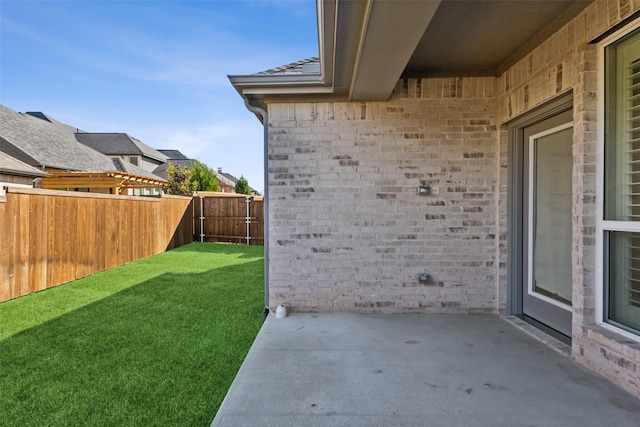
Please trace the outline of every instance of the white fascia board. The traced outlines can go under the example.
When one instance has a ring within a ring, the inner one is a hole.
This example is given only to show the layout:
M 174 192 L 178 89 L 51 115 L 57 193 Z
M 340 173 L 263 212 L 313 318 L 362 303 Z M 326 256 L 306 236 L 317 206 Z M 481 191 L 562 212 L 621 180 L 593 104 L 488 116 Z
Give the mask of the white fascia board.
M 242 93 L 246 95 L 278 95 L 309 94 L 309 95 L 316 94 L 332 94 L 334 91 L 332 87 L 328 86 L 314 86 L 310 87 L 298 87 L 276 88 L 272 87 L 262 88 L 243 88 Z
M 234 87 L 243 95 L 250 95 L 307 94 L 328 94 L 333 93 L 333 87 L 322 80 L 320 74 L 300 75 L 284 75 L 262 75 L 240 76 L 228 76 Z
M 227 76 L 234 86 L 280 86 L 303 85 L 313 85 L 326 84 L 323 80 L 320 74 L 313 73 L 315 74 L 268 74 L 246 75 L 235 76 L 231 75 Z
M 317 8 L 317 20 L 320 66 L 321 76 L 324 82 L 328 84 L 334 84 L 335 51 L 336 31 L 336 24 L 337 18 L 336 14 L 337 8 L 337 0 L 318 0 L 316 4 Z

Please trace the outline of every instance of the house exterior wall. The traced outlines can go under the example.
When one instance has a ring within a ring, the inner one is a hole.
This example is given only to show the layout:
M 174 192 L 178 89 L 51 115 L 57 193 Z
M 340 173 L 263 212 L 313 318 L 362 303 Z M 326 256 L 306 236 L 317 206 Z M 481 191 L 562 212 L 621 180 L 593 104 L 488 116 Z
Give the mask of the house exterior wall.
M 0 173 L 0 196 L 5 196 L 5 191 L 3 187 L 8 186 L 30 188 L 34 188 L 34 178 L 32 177 L 19 176 Z
M 150 158 L 146 156 L 134 155 L 110 155 L 110 158 L 115 159 L 119 159 L 124 162 L 133 164 L 136 166 L 149 172 L 153 172 L 157 167 L 163 163 L 163 162 Z M 132 163 L 130 158 L 136 158 L 138 163 Z
M 602 65 L 598 62 L 597 45 L 588 43 L 640 9 L 640 3 L 625 0 L 615 1 L 605 1 L 597 0 L 570 22 L 499 77 L 499 93 L 498 122 L 504 123 L 568 91 L 573 90 L 574 139 L 573 144 L 573 297 L 572 356 L 581 363 L 611 380 L 636 395 L 640 397 L 640 343 L 598 326 L 596 322 L 596 223 L 597 219 L 596 200 L 597 177 L 596 172 L 598 146 L 596 113 L 600 95 L 597 89 L 597 74 Z M 506 164 L 504 156 L 508 151 L 508 141 L 504 138 L 501 150 L 501 163 Z
M 345 103 L 272 104 L 269 109 L 270 297 L 272 303 L 288 302 L 293 310 L 312 311 L 396 312 L 496 312 L 505 302 L 499 295 L 496 282 L 498 245 L 497 202 L 496 196 L 499 141 L 496 126 L 497 102 L 497 80 L 493 78 L 468 78 L 450 84 L 449 80 L 402 81 L 389 102 Z M 419 185 L 438 186 L 441 194 L 428 196 L 417 195 Z M 431 284 L 418 282 L 419 273 L 428 273 L 432 279 Z
M 141 156 L 141 159 L 139 167 L 147 171 L 152 172 L 161 164 L 164 162 L 162 162 L 145 156 Z
M 596 317 L 596 226 L 598 126 L 596 114 L 598 104 L 597 77 L 599 67 L 596 45 L 589 42 L 640 10 L 639 2 L 596 0 L 574 19 L 497 78 L 402 79 L 388 102 L 346 103 L 282 103 L 269 105 L 269 145 L 268 150 L 270 303 L 288 302 L 294 311 L 421 312 L 508 312 L 507 245 L 509 154 L 508 122 L 563 94 L 573 92 L 574 139 L 573 144 L 573 323 L 572 358 L 640 397 L 640 342 L 599 326 Z M 418 185 L 439 186 L 440 195 L 417 196 Z M 416 279 L 419 273 L 431 274 L 432 283 L 422 284 Z
M 34 179 L 33 177 L 12 175 L 0 173 L 0 186 L 16 186 L 33 188 Z

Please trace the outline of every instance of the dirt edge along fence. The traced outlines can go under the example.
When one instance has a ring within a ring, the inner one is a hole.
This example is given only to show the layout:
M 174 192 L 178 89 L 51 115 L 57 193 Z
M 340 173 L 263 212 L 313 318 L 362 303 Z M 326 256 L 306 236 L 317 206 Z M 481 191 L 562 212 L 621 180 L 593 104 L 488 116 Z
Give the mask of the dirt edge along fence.
M 199 192 L 194 194 L 194 241 L 211 242 L 225 242 L 258 245 L 264 245 L 264 204 L 263 197 L 257 196 L 248 196 L 232 193 L 206 192 Z
M 144 197 L 122 196 L 49 190 L 8 187 L 6 195 L 0 198 L 0 301 L 4 301 L 54 286 L 193 242 L 193 198 L 180 196 Z

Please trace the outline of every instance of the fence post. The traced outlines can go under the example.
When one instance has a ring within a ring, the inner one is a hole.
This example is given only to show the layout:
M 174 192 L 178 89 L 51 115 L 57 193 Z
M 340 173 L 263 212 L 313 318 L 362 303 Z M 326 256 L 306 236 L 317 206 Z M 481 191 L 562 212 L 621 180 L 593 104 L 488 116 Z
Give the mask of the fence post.
M 204 230 L 204 219 L 203 202 L 204 196 L 200 196 L 200 242 L 204 242 L 204 235 L 205 237 Z
M 246 244 L 249 245 L 250 243 L 250 225 L 251 221 L 250 212 L 250 196 L 245 196 L 246 206 Z

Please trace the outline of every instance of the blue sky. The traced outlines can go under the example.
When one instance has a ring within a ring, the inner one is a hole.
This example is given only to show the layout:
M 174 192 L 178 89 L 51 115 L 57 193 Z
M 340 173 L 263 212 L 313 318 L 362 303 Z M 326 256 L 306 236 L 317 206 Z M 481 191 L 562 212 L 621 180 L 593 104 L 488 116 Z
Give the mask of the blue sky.
M 41 111 L 64 123 L 91 132 L 125 132 L 155 148 L 175 148 L 217 170 L 218 166 L 235 176 L 245 175 L 252 187 L 263 191 L 263 163 L 262 126 L 255 116 L 246 110 L 241 98 L 228 81 L 226 75 L 249 74 L 317 55 L 318 49 L 315 1 L 309 0 L 111 1 L 23 1 L 0 0 L 0 103 L 15 111 Z

